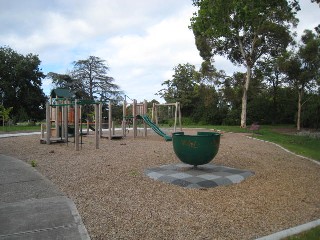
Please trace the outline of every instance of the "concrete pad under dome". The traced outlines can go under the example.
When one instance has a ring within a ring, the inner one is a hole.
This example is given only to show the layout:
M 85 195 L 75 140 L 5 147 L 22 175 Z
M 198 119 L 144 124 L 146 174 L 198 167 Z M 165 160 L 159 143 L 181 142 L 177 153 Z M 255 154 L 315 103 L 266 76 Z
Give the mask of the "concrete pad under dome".
M 176 164 L 164 165 L 159 167 L 151 168 L 145 170 L 145 174 L 151 178 L 160 181 L 188 188 L 210 188 L 219 186 L 224 185 L 228 185 L 236 183 L 239 183 L 244 180 L 248 177 L 254 175 L 253 171 L 242 170 L 223 166 L 219 165 L 207 164 L 194 167 L 191 165 L 180 163 Z

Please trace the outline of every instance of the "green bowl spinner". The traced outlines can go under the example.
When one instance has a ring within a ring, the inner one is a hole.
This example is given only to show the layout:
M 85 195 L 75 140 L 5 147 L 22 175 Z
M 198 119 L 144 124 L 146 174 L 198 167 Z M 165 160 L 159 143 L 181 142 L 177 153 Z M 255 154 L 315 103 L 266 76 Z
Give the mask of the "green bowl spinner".
M 180 160 L 184 163 L 196 166 L 206 164 L 213 160 L 217 153 L 219 149 L 220 141 L 220 134 L 213 132 L 198 132 L 197 135 L 185 135 L 184 132 L 177 132 L 173 134 L 173 148 L 175 153 Z

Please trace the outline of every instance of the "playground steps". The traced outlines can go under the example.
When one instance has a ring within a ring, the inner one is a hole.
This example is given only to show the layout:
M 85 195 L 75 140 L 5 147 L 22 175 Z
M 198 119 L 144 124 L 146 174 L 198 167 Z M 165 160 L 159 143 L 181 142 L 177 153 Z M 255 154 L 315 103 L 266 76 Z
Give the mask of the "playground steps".
M 125 137 L 122 135 L 113 135 L 112 134 L 111 139 L 121 139 Z M 105 138 L 109 139 L 109 138 L 108 134 L 107 136 L 101 136 L 101 138 Z
M 63 143 L 67 142 L 67 139 L 65 138 L 50 138 L 50 143 Z M 47 139 L 45 138 L 40 138 L 40 142 L 41 144 L 45 144 L 47 143 Z

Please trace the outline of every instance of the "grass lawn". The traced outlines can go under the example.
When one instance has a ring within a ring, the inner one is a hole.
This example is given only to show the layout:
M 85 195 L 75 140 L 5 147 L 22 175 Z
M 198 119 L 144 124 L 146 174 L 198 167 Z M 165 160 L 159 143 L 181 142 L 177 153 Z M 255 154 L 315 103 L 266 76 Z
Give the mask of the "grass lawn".
M 313 228 L 310 230 L 303 232 L 299 234 L 288 237 L 283 240 L 319 240 L 320 238 L 320 226 L 317 227 Z
M 13 125 L 11 126 L 0 126 L 0 132 L 17 132 L 34 131 L 40 131 L 41 129 L 42 128 L 38 125 L 37 127 L 37 125 L 33 126 L 25 125 Z
M 299 136 L 294 134 L 295 130 L 293 126 L 281 126 L 261 125 L 260 130 L 253 134 L 252 136 L 259 139 L 268 141 L 273 142 L 299 155 L 311 158 L 315 160 L 320 161 L 320 139 L 317 139 L 305 136 Z M 252 133 L 247 129 L 242 129 L 238 126 L 204 126 L 207 128 L 213 129 L 217 129 L 228 132 L 235 132 Z
M 282 133 L 278 132 L 279 127 L 266 126 L 262 126 L 261 130 L 259 130 L 259 135 L 254 133 L 254 137 L 264 140 L 276 143 L 285 148 L 297 154 L 311 158 L 320 161 L 320 139 L 317 139 L 305 136 L 299 136 L 294 134 Z

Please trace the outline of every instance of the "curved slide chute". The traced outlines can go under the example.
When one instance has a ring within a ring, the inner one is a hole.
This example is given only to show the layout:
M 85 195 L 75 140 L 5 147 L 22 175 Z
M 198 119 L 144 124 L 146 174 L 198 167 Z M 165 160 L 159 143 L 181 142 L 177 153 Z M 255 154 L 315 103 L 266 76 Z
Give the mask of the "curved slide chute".
M 167 134 L 162 131 L 156 124 L 152 122 L 150 118 L 146 115 L 138 115 L 138 117 L 142 118 L 145 122 L 148 125 L 159 135 L 165 139 L 165 141 L 172 141 L 172 137 L 167 135 Z

